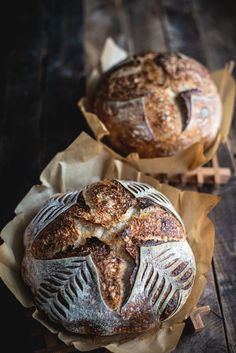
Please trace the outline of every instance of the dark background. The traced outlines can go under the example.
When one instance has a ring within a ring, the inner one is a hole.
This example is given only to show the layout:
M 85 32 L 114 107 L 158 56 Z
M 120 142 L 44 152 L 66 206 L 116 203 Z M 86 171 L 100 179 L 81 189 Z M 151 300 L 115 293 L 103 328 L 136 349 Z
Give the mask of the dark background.
M 84 93 L 84 76 L 96 61 L 107 36 L 111 35 L 118 43 L 131 51 L 141 51 L 151 49 L 160 49 L 179 50 L 199 60 L 213 70 L 223 67 L 227 60 L 236 58 L 236 1 L 224 0 L 219 1 L 211 0 L 123 0 L 89 0 L 85 1 L 75 0 L 10 1 L 2 2 L 0 10 L 1 25 L 0 106 L 0 179 L 1 191 L 0 214 L 0 230 L 14 215 L 14 208 L 34 183 L 39 183 L 39 174 L 55 154 L 69 145 L 81 131 L 88 129 L 77 107 L 77 101 Z M 189 350 L 215 353 L 236 352 L 231 319 L 235 313 L 235 291 L 232 278 L 225 278 L 214 286 L 214 265 L 209 280 L 216 294 L 206 293 L 205 298 L 206 303 L 211 302 L 213 308 L 206 333 L 207 341 L 203 334 L 202 349 L 189 345 Z M 20 351 L 27 353 L 40 348 L 40 343 L 32 334 L 33 321 L 26 317 L 24 310 L 1 282 L 0 287 L 0 325 L 2 352 L 13 352 Z M 223 315 L 224 301 L 220 301 L 220 290 L 224 300 L 232 296 L 228 311 L 231 316 L 230 320 Z M 232 152 L 236 151 L 236 122 L 234 118 L 231 134 Z M 226 200 L 217 215 L 219 219 L 226 206 L 234 210 L 235 204 Z M 218 296 L 219 302 L 214 310 L 215 301 Z M 216 245 L 217 254 L 222 250 Z M 235 235 L 234 222 L 231 226 Z M 224 194 L 233 195 L 230 190 Z M 230 242 L 230 249 L 235 246 Z M 202 341 L 199 335 L 197 342 Z M 223 232 L 219 224 L 218 228 Z
M 33 0 L 31 1 L 5 1 L 0 4 L 1 32 L 0 99 L 0 179 L 1 191 L 0 214 L 0 230 L 14 215 L 14 208 L 33 184 L 39 183 L 39 175 L 43 168 L 55 154 L 69 145 L 86 126 L 80 116 L 77 101 L 84 93 L 84 55 L 83 32 L 83 1 L 41 1 Z M 37 348 L 37 338 L 32 338 L 32 321 L 26 318 L 24 310 L 1 281 L 0 290 L 0 309 L 1 317 L 0 322 L 1 352 L 31 352 Z

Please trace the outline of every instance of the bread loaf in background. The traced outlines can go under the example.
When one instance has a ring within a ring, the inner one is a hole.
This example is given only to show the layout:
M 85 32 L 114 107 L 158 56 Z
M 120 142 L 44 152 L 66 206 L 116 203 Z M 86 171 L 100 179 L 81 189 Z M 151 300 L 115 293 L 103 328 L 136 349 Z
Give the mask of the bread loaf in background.
M 102 335 L 131 334 L 149 330 L 179 311 L 189 296 L 193 285 L 195 274 L 195 259 L 186 239 L 185 229 L 180 217 L 168 199 L 149 185 L 137 182 L 116 180 L 103 180 L 89 185 L 80 191 L 59 194 L 48 200 L 47 204 L 42 208 L 27 227 L 24 238 L 25 253 L 22 264 L 22 277 L 31 290 L 37 308 L 54 322 L 61 325 L 67 330 L 74 333 Z
M 212 143 L 216 136 L 221 122 L 221 102 L 215 85 L 206 68 L 195 60 L 179 53 L 169 53 L 163 54 L 150 52 L 140 55 L 136 55 L 122 62 L 103 75 L 95 91 L 92 101 L 92 110 L 106 126 L 110 133 L 109 138 L 110 142 L 115 149 L 124 155 L 134 152 L 145 158 L 171 156 L 197 142 L 202 142 L 206 148 Z

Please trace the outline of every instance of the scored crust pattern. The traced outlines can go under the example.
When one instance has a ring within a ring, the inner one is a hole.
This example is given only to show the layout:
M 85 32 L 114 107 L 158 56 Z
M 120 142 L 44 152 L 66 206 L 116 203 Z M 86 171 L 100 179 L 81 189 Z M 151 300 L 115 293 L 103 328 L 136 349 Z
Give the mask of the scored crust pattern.
M 152 200 L 154 202 L 160 206 L 168 210 L 179 220 L 183 227 L 184 227 L 182 220 L 178 213 L 173 206 L 166 196 L 149 185 L 144 183 L 131 181 L 125 181 L 119 180 L 120 183 L 130 192 L 137 198 L 143 198 Z
M 77 199 L 79 194 L 76 190 L 75 192 L 70 192 L 63 194 L 56 195 L 50 199 L 48 203 L 45 206 L 33 219 L 31 223 L 33 232 L 33 237 L 36 237 L 39 233 L 41 231 L 49 224 L 61 214 L 71 207 L 77 203 Z
M 124 155 L 134 152 L 138 153 L 140 157 L 147 158 L 171 156 L 197 142 L 202 142 L 207 149 L 214 140 L 221 124 L 221 102 L 217 89 L 206 68 L 198 62 L 180 53 L 162 53 L 149 52 L 141 54 L 134 55 L 113 67 L 102 76 L 91 100 L 91 109 L 105 125 L 109 132 L 108 138 L 113 148 Z
M 57 195 L 48 201 L 44 208 L 36 215 L 26 230 L 25 237 L 26 250 L 22 266 L 22 276 L 33 292 L 36 306 L 47 315 L 53 321 L 61 324 L 71 332 L 88 334 L 107 335 L 126 333 L 142 332 L 171 317 L 180 310 L 190 294 L 195 274 L 195 264 L 194 257 L 185 236 L 167 241 L 157 240 L 136 245 L 136 252 L 129 254 L 123 258 L 122 252 L 117 254 L 116 248 L 112 249 L 112 261 L 119 259 L 120 273 L 124 273 L 126 261 L 133 260 L 133 267 L 130 275 L 125 277 L 117 274 L 116 282 L 124 292 L 117 307 L 113 307 L 107 299 L 101 274 L 101 269 L 97 266 L 98 260 L 91 249 L 86 255 L 86 244 L 82 246 L 57 253 L 53 258 L 36 258 L 32 250 L 35 241 L 50 224 L 63 215 L 77 204 L 82 192 L 72 192 L 64 194 Z M 98 187 L 115 185 L 118 189 L 122 187 L 137 204 L 133 203 L 128 209 L 138 209 L 138 201 L 144 199 L 151 202 L 145 211 L 145 215 L 157 207 L 165 210 L 177 219 L 179 226 L 183 228 L 182 222 L 180 217 L 168 199 L 162 194 L 147 184 L 127 181 L 114 180 L 101 182 Z M 122 238 L 125 227 L 120 231 L 111 233 L 116 243 L 121 242 L 125 250 L 125 243 Z M 143 211 L 136 210 L 125 223 L 131 222 L 133 216 L 143 217 Z M 98 242 L 103 242 L 107 235 L 111 230 L 107 229 Z M 82 190 L 84 195 L 89 192 L 89 185 L 86 191 Z M 94 230 L 96 234 L 97 224 Z

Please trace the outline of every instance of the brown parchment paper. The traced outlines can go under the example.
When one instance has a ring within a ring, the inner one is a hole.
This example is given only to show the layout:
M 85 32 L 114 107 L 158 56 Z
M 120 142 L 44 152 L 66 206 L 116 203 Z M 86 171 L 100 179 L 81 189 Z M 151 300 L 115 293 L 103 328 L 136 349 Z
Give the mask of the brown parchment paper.
M 193 289 L 190 296 L 181 311 L 171 319 L 161 324 L 160 328 L 145 334 L 126 339 L 121 337 L 96 337 L 71 334 L 59 329 L 42 314 L 36 310 L 32 316 L 39 321 L 68 345 L 72 345 L 81 351 L 87 351 L 103 346 L 112 352 L 119 353 L 165 353 L 174 349 L 180 337 L 184 327 L 183 321 L 189 316 L 193 308 L 197 303 L 205 285 L 205 274 L 209 269 L 213 253 L 214 235 L 214 226 L 206 215 L 218 201 L 218 197 L 210 195 L 180 190 L 165 184 L 160 184 L 157 180 L 143 174 L 124 162 L 114 159 L 104 145 L 83 132 L 67 149 L 57 154 L 40 175 L 41 185 L 34 185 L 16 208 L 16 217 L 2 230 L 1 235 L 4 242 L 0 247 L 0 276 L 11 291 L 25 307 L 31 307 L 33 304 L 31 295 L 20 276 L 20 268 L 23 251 L 23 234 L 28 223 L 51 195 L 55 193 L 79 189 L 89 183 L 105 178 L 116 178 L 146 182 L 162 192 L 169 198 L 181 216 L 185 225 L 189 242 L 195 256 L 197 267 L 197 273 Z
M 235 98 L 235 81 L 231 75 L 232 67 L 232 61 L 221 70 L 212 73 L 212 77 L 218 89 L 222 102 L 222 119 L 220 128 L 213 144 L 208 149 L 204 150 L 204 145 L 201 143 L 196 143 L 173 156 L 169 157 L 149 158 L 140 158 L 137 153 L 132 153 L 125 157 L 117 155 L 113 150 L 109 149 L 111 153 L 115 154 L 117 158 L 128 163 L 144 173 L 155 174 L 165 173 L 169 175 L 180 174 L 193 170 L 211 160 L 221 143 L 225 143 L 230 129 L 233 114 Z M 122 49 L 119 48 L 111 38 L 108 38 L 105 43 L 103 51 L 101 55 L 100 63 L 98 67 L 94 69 L 87 81 L 87 98 L 82 98 L 78 104 L 88 124 L 93 132 L 96 139 L 100 141 L 110 133 L 104 124 L 100 121 L 99 117 L 89 111 L 89 99 L 101 75 L 111 67 L 126 58 L 129 54 Z

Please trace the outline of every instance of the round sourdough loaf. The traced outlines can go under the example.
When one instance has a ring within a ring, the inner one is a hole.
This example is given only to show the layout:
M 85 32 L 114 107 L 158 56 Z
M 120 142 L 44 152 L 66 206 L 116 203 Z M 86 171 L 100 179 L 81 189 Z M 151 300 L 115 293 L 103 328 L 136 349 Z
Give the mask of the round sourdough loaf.
M 129 334 L 147 331 L 177 313 L 186 301 L 192 289 L 196 270 L 194 257 L 186 238 L 185 229 L 180 217 L 168 199 L 155 189 L 146 184 L 131 181 L 111 180 L 103 180 L 89 185 L 80 191 L 58 194 L 51 198 L 33 219 L 26 229 L 24 239 L 25 252 L 22 264 L 22 277 L 31 290 L 38 310 L 44 313 L 54 322 L 60 324 L 67 330 L 74 333 L 102 335 Z
M 106 126 L 110 133 L 109 139 L 114 148 L 123 154 L 138 152 L 141 157 L 152 157 L 171 156 L 197 142 L 202 142 L 206 148 L 212 143 L 216 136 L 221 122 L 221 102 L 215 85 L 206 68 L 196 61 L 180 53 L 170 53 L 162 54 L 150 52 L 140 55 L 135 55 L 114 67 L 103 75 L 96 89 L 92 102 L 92 110 Z

